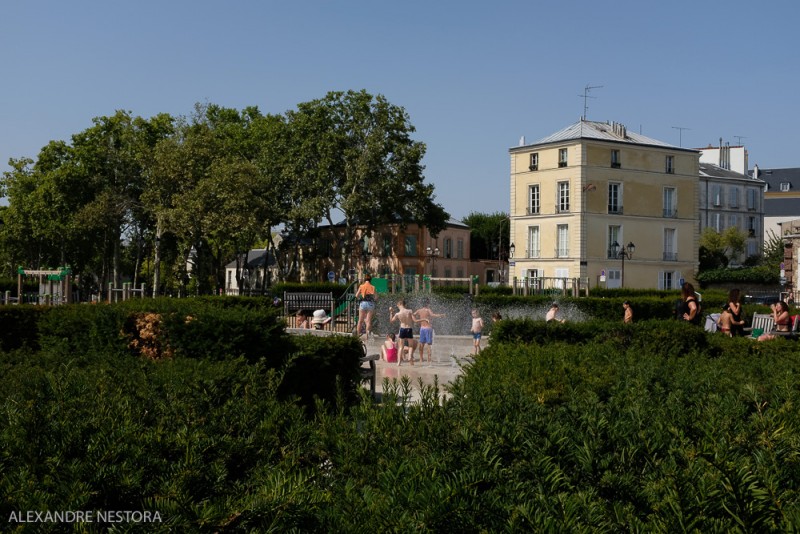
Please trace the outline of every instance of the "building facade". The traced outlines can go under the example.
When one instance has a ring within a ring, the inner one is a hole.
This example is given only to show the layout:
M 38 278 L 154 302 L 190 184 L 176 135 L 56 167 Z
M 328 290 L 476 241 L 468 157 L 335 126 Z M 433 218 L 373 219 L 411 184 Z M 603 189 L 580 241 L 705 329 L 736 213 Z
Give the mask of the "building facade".
M 763 249 L 764 205 L 763 190 L 765 185 L 763 181 L 708 163 L 699 163 L 700 179 L 700 227 L 701 233 L 707 228 L 711 228 L 721 233 L 731 227 L 739 229 L 746 235 L 744 257 L 732 258 L 732 263 L 740 263 L 748 257 L 760 255 Z
M 582 120 L 534 143 L 511 148 L 511 240 L 515 245 L 515 253 L 509 264 L 510 275 L 518 280 L 553 277 L 587 279 L 590 286 L 676 289 L 681 279 L 693 282 L 698 262 L 699 153 L 695 150 L 677 147 L 628 131 L 623 124 Z M 629 255 L 620 255 L 629 244 L 633 245 Z
M 751 176 L 761 180 L 765 183 L 764 190 L 764 214 L 763 241 L 768 241 L 773 235 L 780 238 L 785 229 L 781 230 L 781 224 L 800 218 L 800 168 L 766 169 L 760 169 L 756 165 L 751 172 Z
M 471 275 L 470 254 L 470 228 L 458 221 L 450 220 L 445 229 L 434 238 L 424 225 L 409 224 L 404 228 L 397 224 L 386 225 L 369 233 L 363 228 L 358 228 L 350 250 L 346 251 L 344 262 L 333 242 L 339 242 L 343 233 L 343 226 L 320 226 L 316 248 L 317 272 L 326 275 L 332 272 L 337 279 L 349 279 L 362 273 L 383 276 L 402 274 L 410 278 L 416 275 L 427 275 L 437 278 L 466 278 Z
M 764 182 L 748 174 L 749 155 L 744 145 L 731 146 L 720 139 L 719 146 L 699 149 L 700 155 L 700 230 L 710 227 L 721 233 L 733 225 L 743 231 L 747 237 L 743 257 L 759 255 L 763 252 L 764 236 Z

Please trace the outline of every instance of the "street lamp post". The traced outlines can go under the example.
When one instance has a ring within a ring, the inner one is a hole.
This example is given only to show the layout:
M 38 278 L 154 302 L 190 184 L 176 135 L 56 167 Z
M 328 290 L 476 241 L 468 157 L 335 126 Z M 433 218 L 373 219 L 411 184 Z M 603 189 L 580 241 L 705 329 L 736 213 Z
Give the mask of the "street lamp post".
M 621 259 L 622 263 L 621 272 L 621 287 L 624 287 L 624 267 L 626 259 L 631 260 L 635 249 L 635 245 L 631 242 L 624 248 L 621 247 L 618 242 L 614 241 L 614 242 L 611 246 L 615 257 Z
M 502 242 L 501 242 L 498 254 L 498 266 L 499 276 L 498 280 L 501 285 L 505 283 L 505 275 L 504 262 L 508 262 L 509 258 L 513 258 L 514 254 L 515 247 L 513 243 L 510 244 L 508 252 L 502 251 Z
M 426 257 L 431 264 L 431 277 L 433 277 L 435 273 L 435 259 L 439 256 L 440 252 L 438 247 L 433 248 L 433 250 L 430 246 L 426 246 Z

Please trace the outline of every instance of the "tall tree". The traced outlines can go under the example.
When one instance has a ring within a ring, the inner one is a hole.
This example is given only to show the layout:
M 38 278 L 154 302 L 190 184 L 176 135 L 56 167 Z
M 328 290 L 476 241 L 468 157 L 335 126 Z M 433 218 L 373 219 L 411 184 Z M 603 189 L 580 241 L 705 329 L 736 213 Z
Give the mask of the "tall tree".
M 501 251 L 508 254 L 510 243 L 510 237 L 509 218 L 508 214 L 501 212 L 490 214 L 478 212 L 471 212 L 463 221 L 471 230 L 470 246 L 472 259 L 496 259 Z
M 413 222 L 425 225 L 434 236 L 444 229 L 449 216 L 441 205 L 435 202 L 434 187 L 424 181 L 422 160 L 426 146 L 410 137 L 415 130 L 404 108 L 390 104 L 382 95 L 373 96 L 363 91 L 330 92 L 324 98 L 300 104 L 297 110 L 288 113 L 288 120 L 295 136 L 290 148 L 295 163 L 289 171 L 294 181 L 303 181 L 316 196 L 304 196 L 308 202 L 302 215 L 295 210 L 295 217 L 311 219 L 316 207 L 322 207 L 322 217 L 332 226 L 343 219 L 343 234 L 337 244 L 343 265 L 359 227 L 365 227 L 368 234 L 381 225 L 393 223 L 407 224 Z

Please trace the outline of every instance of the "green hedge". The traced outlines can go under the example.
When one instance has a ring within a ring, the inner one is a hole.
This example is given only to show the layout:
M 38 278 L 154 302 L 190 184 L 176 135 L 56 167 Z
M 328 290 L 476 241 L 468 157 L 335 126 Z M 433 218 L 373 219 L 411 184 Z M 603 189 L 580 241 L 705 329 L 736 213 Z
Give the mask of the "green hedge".
M 95 349 L 81 357 L 67 354 L 55 340 L 49 349 L 0 352 L 0 495 L 0 517 L 22 510 L 158 510 L 164 523 L 116 525 L 121 529 L 144 532 L 308 531 L 313 532 L 628 532 L 792 532 L 800 528 L 800 361 L 794 340 L 764 342 L 708 334 L 682 321 L 651 320 L 626 325 L 617 319 L 556 324 L 522 319 L 499 322 L 490 344 L 448 389 L 446 397 L 436 387 L 421 387 L 418 403 L 408 403 L 409 383 L 385 383 L 383 403 L 337 404 L 338 410 L 305 410 L 317 392 L 338 398 L 354 393 L 341 383 L 352 377 L 361 346 L 355 338 L 299 337 L 283 356 L 296 367 L 280 367 L 268 358 L 177 357 L 156 361 Z M 326 382 L 305 391 L 299 403 L 281 387 L 294 380 Z M 87 524 L 73 528 L 93 532 L 107 527 Z M 182 302 L 161 313 L 185 313 Z M 105 324 L 116 316 L 98 306 Z M 213 313 L 199 304 L 193 314 Z M 120 316 L 136 311 L 119 306 Z
M 777 287 L 780 281 L 780 271 L 774 267 L 768 266 L 758 266 L 756 267 L 748 267 L 736 269 L 725 268 L 709 270 L 701 272 L 697 275 L 697 279 L 701 286 L 704 287 L 709 284 L 729 283 L 740 284 L 758 284 L 773 285 Z
M 315 396 L 330 403 L 341 401 L 353 403 L 360 380 L 359 367 L 363 350 L 359 340 L 349 337 L 319 338 L 308 336 L 297 337 L 285 335 L 283 323 L 277 320 L 278 311 L 270 307 L 253 306 L 253 299 L 235 299 L 240 305 L 231 305 L 232 300 L 215 298 L 181 299 L 136 299 L 116 304 L 76 305 L 48 308 L 16 307 L 27 313 L 18 314 L 29 322 L 17 321 L 19 328 L 30 328 L 39 335 L 34 341 L 45 352 L 88 364 L 98 357 L 114 356 L 120 358 L 142 355 L 157 358 L 175 357 L 180 359 L 223 360 L 241 358 L 252 363 L 263 361 L 267 368 L 281 371 L 283 378 L 279 391 L 281 398 L 297 397 L 304 406 L 313 407 Z M 147 318 L 149 314 L 157 314 L 157 339 L 143 349 L 131 343 L 137 339 L 141 342 L 137 319 Z
M 51 308 L 28 305 L 2 305 L 0 309 L 0 350 L 8 351 L 24 347 L 28 347 L 34 350 L 39 349 L 38 341 L 39 323 L 43 317 Z

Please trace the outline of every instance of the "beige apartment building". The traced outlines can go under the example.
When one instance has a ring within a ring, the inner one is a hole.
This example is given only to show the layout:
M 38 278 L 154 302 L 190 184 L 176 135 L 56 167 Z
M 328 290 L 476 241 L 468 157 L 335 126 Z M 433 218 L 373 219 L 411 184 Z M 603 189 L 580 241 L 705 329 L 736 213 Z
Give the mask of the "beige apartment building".
M 676 289 L 682 279 L 693 282 L 698 263 L 699 233 L 699 153 L 695 150 L 677 147 L 630 131 L 622 124 L 582 120 L 532 144 L 521 144 L 510 149 L 511 167 L 511 240 L 516 252 L 509 262 L 509 274 L 518 284 L 527 278 L 529 283 L 538 278 L 581 279 L 591 287 L 618 287 Z

